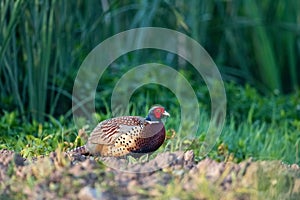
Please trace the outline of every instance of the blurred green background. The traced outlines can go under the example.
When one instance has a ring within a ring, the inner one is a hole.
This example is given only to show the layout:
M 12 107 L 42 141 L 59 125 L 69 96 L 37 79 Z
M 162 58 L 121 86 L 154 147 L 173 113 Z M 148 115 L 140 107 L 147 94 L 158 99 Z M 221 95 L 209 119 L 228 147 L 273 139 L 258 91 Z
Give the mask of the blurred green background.
M 299 67 L 300 51 L 300 2 L 296 0 L 284 1 L 280 0 L 244 1 L 216 0 L 211 1 L 185 0 L 155 0 L 151 1 L 143 0 L 138 1 L 128 0 L 121 1 L 95 0 L 80 0 L 64 1 L 58 0 L 46 1 L 34 0 L 30 1 L 24 0 L 2 0 L 0 4 L 0 115 L 17 110 L 22 121 L 30 121 L 35 120 L 42 122 L 50 116 L 57 117 L 63 115 L 69 119 L 72 115 L 71 106 L 72 90 L 77 71 L 86 56 L 93 48 L 104 40 L 115 34 L 132 28 L 153 26 L 167 28 L 179 31 L 195 39 L 205 48 L 217 65 L 225 82 L 235 82 L 226 87 L 229 100 L 229 111 L 238 116 L 244 109 L 248 111 L 251 106 L 246 97 L 252 98 L 259 103 L 251 94 L 240 90 L 236 85 L 250 85 L 258 91 L 257 95 L 274 95 L 297 94 L 300 83 L 300 71 Z M 132 52 L 121 57 L 112 64 L 101 78 L 96 99 L 97 111 L 102 111 L 106 109 L 114 86 L 121 76 L 127 71 L 137 65 L 154 61 L 169 65 L 180 71 L 190 81 L 198 96 L 200 102 L 209 103 L 208 94 L 199 89 L 205 85 L 189 64 L 181 61 L 177 56 L 167 52 L 146 49 L 140 51 Z M 162 103 L 177 106 L 176 97 L 168 90 L 156 85 L 150 85 L 137 91 L 132 100 L 140 106 L 161 101 L 154 95 L 159 91 L 164 97 Z M 295 95 L 294 101 L 289 104 L 294 111 L 299 102 L 299 95 Z

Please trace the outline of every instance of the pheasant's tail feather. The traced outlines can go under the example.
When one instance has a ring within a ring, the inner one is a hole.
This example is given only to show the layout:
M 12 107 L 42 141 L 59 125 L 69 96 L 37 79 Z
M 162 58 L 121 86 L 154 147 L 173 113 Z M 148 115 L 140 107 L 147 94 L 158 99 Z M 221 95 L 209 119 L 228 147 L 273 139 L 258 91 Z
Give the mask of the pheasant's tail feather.
M 70 150 L 66 152 L 67 154 L 72 155 L 76 154 L 85 155 L 90 153 L 87 148 L 86 145 L 84 145 L 79 147 L 78 147 Z

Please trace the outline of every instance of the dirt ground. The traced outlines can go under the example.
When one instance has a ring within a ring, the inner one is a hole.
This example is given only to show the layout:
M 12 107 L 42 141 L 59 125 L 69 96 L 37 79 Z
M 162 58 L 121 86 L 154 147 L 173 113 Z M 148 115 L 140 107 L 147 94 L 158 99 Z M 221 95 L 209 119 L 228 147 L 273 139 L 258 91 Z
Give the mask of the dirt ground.
M 61 153 L 54 153 L 47 157 L 43 157 L 30 160 L 23 159 L 20 155 L 8 150 L 0 150 L 0 199 L 78 199 L 82 200 L 105 199 L 229 199 L 300 199 L 300 173 L 299 166 L 295 164 L 289 166 L 277 161 L 244 161 L 240 163 L 223 162 L 219 163 L 208 158 L 195 163 L 193 151 L 165 153 L 159 154 L 153 159 L 143 163 L 126 159 L 106 158 L 96 158 L 87 156 L 76 156 L 68 159 Z

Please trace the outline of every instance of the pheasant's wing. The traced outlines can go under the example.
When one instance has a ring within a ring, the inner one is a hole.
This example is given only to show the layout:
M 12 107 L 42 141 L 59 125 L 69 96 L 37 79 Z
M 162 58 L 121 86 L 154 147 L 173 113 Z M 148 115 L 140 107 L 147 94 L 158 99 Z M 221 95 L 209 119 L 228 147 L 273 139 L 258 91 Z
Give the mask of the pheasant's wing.
M 145 119 L 141 117 L 125 116 L 123 117 L 118 117 L 106 120 L 98 124 L 96 128 L 93 130 L 88 140 L 90 143 L 103 144 L 113 144 L 118 137 L 123 134 L 129 133 L 130 132 L 138 127 L 139 128 L 144 125 L 144 123 Z

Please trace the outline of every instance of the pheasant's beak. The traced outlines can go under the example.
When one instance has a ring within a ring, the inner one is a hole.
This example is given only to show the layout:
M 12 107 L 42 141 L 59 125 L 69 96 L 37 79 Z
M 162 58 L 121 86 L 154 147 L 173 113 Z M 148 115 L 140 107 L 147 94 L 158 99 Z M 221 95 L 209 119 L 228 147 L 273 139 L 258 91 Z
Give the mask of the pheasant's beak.
M 164 116 L 170 117 L 170 114 L 166 111 L 165 111 L 161 114 Z

